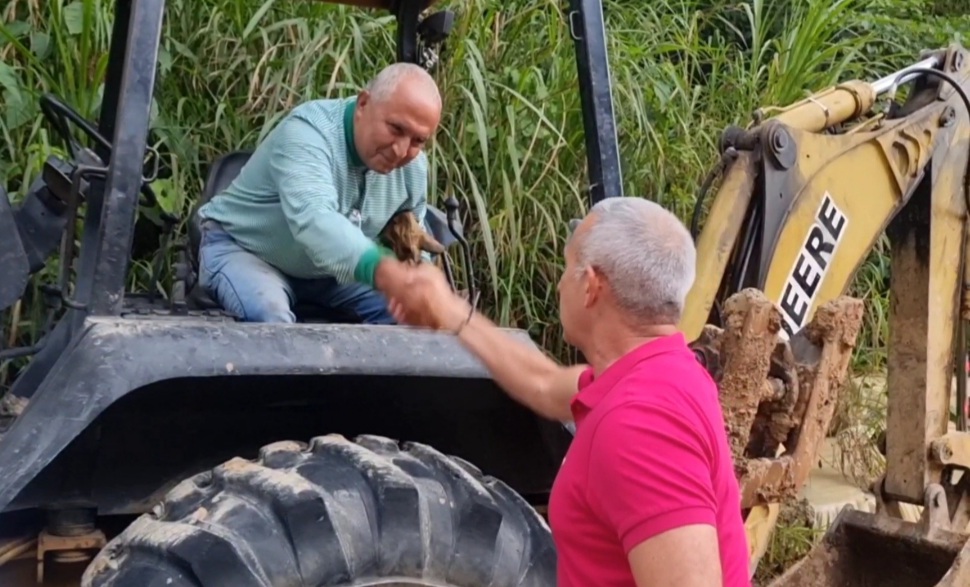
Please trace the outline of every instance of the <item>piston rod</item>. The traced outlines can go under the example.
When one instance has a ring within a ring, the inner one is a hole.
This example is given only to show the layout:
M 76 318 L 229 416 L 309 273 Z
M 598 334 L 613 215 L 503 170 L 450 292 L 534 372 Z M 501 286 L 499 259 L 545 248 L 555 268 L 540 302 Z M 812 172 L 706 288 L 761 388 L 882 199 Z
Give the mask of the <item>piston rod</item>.
M 923 68 L 938 68 L 941 64 L 942 56 L 934 56 L 911 65 L 877 80 L 871 84 L 877 96 L 884 94 L 893 88 L 894 84 L 899 85 L 923 74 L 920 72 L 911 70 Z M 912 72 L 907 75 L 902 75 L 907 73 Z

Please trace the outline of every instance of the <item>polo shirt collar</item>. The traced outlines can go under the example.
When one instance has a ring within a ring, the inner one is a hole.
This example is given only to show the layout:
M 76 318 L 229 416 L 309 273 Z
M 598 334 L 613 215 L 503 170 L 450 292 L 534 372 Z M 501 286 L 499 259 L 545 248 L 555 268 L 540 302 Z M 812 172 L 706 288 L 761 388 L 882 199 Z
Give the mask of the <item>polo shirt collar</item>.
M 686 339 L 683 333 L 678 332 L 666 336 L 650 340 L 637 347 L 620 358 L 604 370 L 599 377 L 595 377 L 592 367 L 582 373 L 578 383 L 579 392 L 575 395 L 572 401 L 572 409 L 577 425 L 582 418 L 596 407 L 607 395 L 620 379 L 626 375 L 638 364 L 645 360 L 664 354 L 684 349 L 686 345 Z
M 346 105 L 344 111 L 344 118 L 343 123 L 345 140 L 350 164 L 355 167 L 365 167 L 357 151 L 354 139 L 354 116 L 357 100 L 353 97 Z

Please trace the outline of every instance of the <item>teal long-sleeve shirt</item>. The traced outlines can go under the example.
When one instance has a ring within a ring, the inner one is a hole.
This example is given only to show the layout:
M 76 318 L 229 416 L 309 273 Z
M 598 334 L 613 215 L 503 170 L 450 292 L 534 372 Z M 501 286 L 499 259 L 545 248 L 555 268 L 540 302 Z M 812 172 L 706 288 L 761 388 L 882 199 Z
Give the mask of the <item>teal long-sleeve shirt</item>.
M 382 253 L 376 242 L 377 236 L 394 214 L 405 209 L 412 210 L 423 226 L 426 210 L 428 158 L 422 153 L 407 165 L 383 175 L 367 170 L 357 154 L 353 140 L 353 113 L 357 98 L 310 101 L 295 108 L 266 136 L 229 187 L 199 209 L 200 218 L 216 220 L 242 246 L 289 276 L 310 279 L 333 275 L 342 284 L 357 282 L 373 285 L 373 272 Z

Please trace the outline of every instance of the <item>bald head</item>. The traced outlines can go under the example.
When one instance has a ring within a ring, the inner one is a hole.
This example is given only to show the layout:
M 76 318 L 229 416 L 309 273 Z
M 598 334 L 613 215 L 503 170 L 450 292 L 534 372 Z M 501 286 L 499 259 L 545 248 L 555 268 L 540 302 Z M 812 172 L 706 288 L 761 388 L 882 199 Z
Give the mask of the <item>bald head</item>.
M 676 324 L 680 319 L 686 298 L 695 278 L 696 252 L 691 234 L 676 216 L 654 202 L 642 198 L 624 197 L 610 197 L 596 204 L 576 229 L 570 240 L 575 250 L 578 268 L 581 272 L 592 265 L 606 278 L 619 309 L 640 323 L 659 324 Z
M 442 108 L 442 99 L 435 80 L 422 67 L 407 63 L 395 63 L 383 69 L 358 96 L 354 120 L 355 143 L 359 156 L 369 169 L 383 174 L 406 165 L 419 155 L 435 132 L 440 120 Z
M 383 102 L 393 98 L 401 97 L 395 94 L 401 93 L 432 101 L 436 107 L 440 109 L 442 105 L 442 100 L 438 86 L 432 76 L 424 69 L 416 64 L 401 62 L 392 64 L 386 67 L 368 83 L 365 89 L 374 101 Z

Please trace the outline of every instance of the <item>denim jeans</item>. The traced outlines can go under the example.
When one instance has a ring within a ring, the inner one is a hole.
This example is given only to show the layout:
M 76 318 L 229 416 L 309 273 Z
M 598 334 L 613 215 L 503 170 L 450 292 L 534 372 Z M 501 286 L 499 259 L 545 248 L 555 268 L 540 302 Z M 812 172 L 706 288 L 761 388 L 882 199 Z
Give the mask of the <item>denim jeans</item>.
M 207 219 L 202 226 L 199 256 L 199 284 L 207 294 L 227 311 L 248 322 L 296 322 L 293 307 L 297 304 L 311 304 L 319 307 L 325 319 L 333 322 L 379 324 L 395 324 L 388 310 L 386 298 L 379 292 L 362 284 L 340 285 L 335 278 L 303 279 L 288 276 L 240 246 L 218 223 Z

